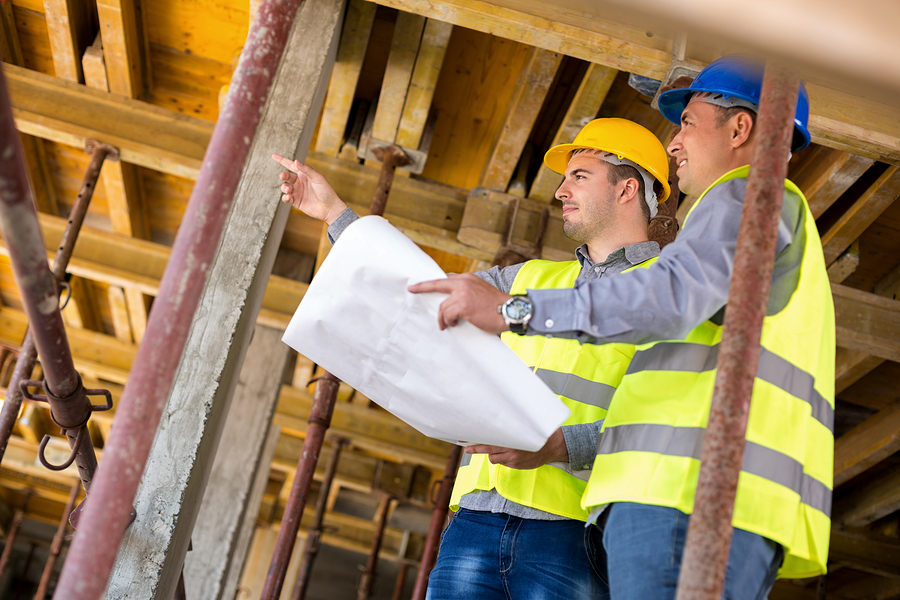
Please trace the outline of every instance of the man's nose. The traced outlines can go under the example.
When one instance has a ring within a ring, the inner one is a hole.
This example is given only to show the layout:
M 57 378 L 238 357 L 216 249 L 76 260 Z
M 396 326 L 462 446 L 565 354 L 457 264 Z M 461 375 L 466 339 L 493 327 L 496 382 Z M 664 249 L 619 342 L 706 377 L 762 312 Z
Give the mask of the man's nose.
M 681 140 L 681 130 L 672 140 L 669 144 L 666 149 L 668 153 L 674 156 L 682 147 Z
M 561 201 L 569 197 L 566 187 L 566 183 L 564 181 L 555 192 L 555 198 Z

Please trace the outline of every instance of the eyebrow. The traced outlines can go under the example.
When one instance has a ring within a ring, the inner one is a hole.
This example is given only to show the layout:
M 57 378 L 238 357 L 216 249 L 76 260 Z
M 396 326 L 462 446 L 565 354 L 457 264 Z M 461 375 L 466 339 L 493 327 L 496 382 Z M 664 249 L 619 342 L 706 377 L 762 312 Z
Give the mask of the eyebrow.
M 569 173 L 568 175 L 570 176 L 574 176 L 582 173 L 589 174 L 593 174 L 593 172 L 585 168 L 577 168 Z

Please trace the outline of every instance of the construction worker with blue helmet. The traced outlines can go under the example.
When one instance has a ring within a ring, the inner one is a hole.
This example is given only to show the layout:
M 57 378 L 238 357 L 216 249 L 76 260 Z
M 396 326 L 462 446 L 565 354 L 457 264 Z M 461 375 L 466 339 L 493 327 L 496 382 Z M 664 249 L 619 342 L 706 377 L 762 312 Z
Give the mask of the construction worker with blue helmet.
M 637 350 L 609 406 L 582 504 L 602 530 L 612 600 L 674 599 L 688 524 L 694 505 L 703 436 L 708 420 L 716 373 L 716 365 L 751 157 L 758 143 L 755 125 L 764 65 L 749 58 L 730 56 L 717 60 L 700 73 L 690 88 L 662 93 L 658 102 L 665 117 L 683 127 L 666 149 L 675 160 L 681 190 L 696 198 L 677 239 L 665 247 L 653 265 L 566 289 L 528 289 L 531 317 L 525 335 L 575 338 L 586 344 L 633 343 Z M 732 520 L 733 529 L 723 598 L 764 600 L 776 577 L 799 578 L 824 574 L 829 544 L 833 457 L 835 315 L 819 235 L 802 192 L 786 179 L 770 293 L 762 330 L 760 362 L 751 397 L 744 454 Z M 471 298 L 478 290 L 444 290 L 451 294 L 439 311 L 442 324 L 463 318 L 494 334 L 505 330 L 504 323 L 491 316 L 494 305 L 460 307 L 460 294 Z M 796 109 L 793 150 L 808 145 L 808 100 L 803 90 Z M 429 291 L 433 286 L 424 282 L 413 291 Z

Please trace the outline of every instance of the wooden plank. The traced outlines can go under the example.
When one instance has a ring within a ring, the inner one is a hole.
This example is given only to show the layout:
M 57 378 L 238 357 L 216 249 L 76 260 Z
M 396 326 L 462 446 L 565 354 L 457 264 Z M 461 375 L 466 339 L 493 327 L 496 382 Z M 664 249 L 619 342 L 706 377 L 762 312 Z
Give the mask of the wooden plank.
M 835 393 L 839 394 L 883 363 L 885 359 L 870 354 L 864 351 L 854 350 L 838 347 L 836 351 L 836 370 Z
M 148 298 L 138 288 L 125 288 L 125 295 L 132 335 L 135 343 L 140 344 L 146 331 L 149 305 Z
M 37 209 L 41 212 L 52 215 L 59 215 L 59 210 L 57 194 L 47 162 L 46 148 L 42 139 L 29 135 L 21 134 L 23 149 L 29 170 L 29 174 L 35 194 Z
M 873 292 L 879 295 L 887 297 L 896 300 L 897 296 L 900 291 L 900 266 L 898 266 L 874 286 Z
M 341 146 L 352 103 L 368 45 L 369 38 L 374 21 L 376 5 L 362 0 L 351 0 L 348 4 L 337 58 L 332 73 L 317 135 L 315 151 L 336 157 Z
M 900 302 L 837 284 L 831 284 L 835 307 L 837 345 L 852 350 L 864 351 L 882 358 L 900 362 Z
M 111 94 L 7 64 L 5 70 L 17 126 L 21 132 L 81 148 L 89 137 L 119 147 L 121 160 L 195 180 L 214 125 L 210 122 L 138 101 Z
M 397 16 L 392 43 L 372 128 L 371 138 L 394 143 L 403 110 L 425 24 L 425 18 L 417 15 L 401 12 Z
M 900 540 L 866 532 L 845 530 L 835 527 L 832 530 L 829 554 L 829 560 L 842 563 L 855 569 L 874 574 L 895 578 L 900 577 Z
M 83 73 L 80 59 L 83 48 L 79 47 L 79 40 L 83 35 L 83 31 L 87 24 L 84 18 L 84 3 L 80 0 L 44 0 L 44 6 L 55 73 L 57 77 L 77 83 L 83 81 Z
M 105 190 L 108 209 L 113 231 L 126 235 L 143 239 L 149 239 L 150 232 L 141 190 L 139 167 L 120 161 L 111 161 L 107 160 L 101 171 L 101 180 Z
M 900 471 L 895 470 L 854 490 L 849 495 L 841 499 L 835 508 L 835 522 L 851 527 L 864 527 L 883 517 L 888 515 L 900 509 Z
M 550 146 L 572 142 L 583 127 L 596 116 L 618 72 L 616 69 L 595 64 L 590 64 Z M 542 161 L 531 187 L 528 198 L 543 202 L 552 202 L 555 192 L 562 180 L 562 176 L 550 170 Z
M 134 98 L 143 97 L 146 83 L 142 71 L 142 66 L 145 62 L 142 52 L 143 46 L 139 28 L 140 17 L 137 13 L 140 9 L 140 4 L 134 0 L 97 0 L 97 8 L 109 86 L 111 92 Z
M 124 289 L 118 286 L 110 285 L 108 288 L 108 300 L 116 338 L 127 343 L 133 343 L 133 338 Z
M 845 192 L 857 181 L 874 162 L 873 159 L 852 154 L 842 153 L 846 160 L 837 162 L 841 163 L 833 169 L 826 167 L 822 170 L 828 175 L 827 179 L 811 182 L 811 190 L 807 197 L 811 211 L 817 219 Z M 839 152 L 834 149 L 830 152 Z
M 427 19 L 424 29 L 420 46 L 395 140 L 398 145 L 419 150 L 428 119 L 437 82 L 446 52 L 453 26 L 433 19 Z
M 88 280 L 78 276 L 73 276 L 69 283 L 72 291 L 72 295 L 62 312 L 63 317 L 67 325 L 94 331 L 103 331 L 96 298 L 92 283 Z
M 835 487 L 847 481 L 900 450 L 900 404 L 895 404 L 880 411 L 839 438 L 835 440 L 834 474 L 834 483 Z
M 827 274 L 830 282 L 835 283 L 841 283 L 849 277 L 859 267 L 859 240 L 857 239 L 827 268 Z
M 826 264 L 830 264 L 848 247 L 900 196 L 900 177 L 897 173 L 899 167 L 891 166 L 870 186 L 822 237 L 823 248 Z
M 536 48 L 520 73 L 514 92 L 507 109 L 503 125 L 498 129 L 491 151 L 480 178 L 479 186 L 499 191 L 506 191 L 523 149 L 562 59 L 562 54 Z
M 101 35 L 98 33 L 93 44 L 86 49 L 82 58 L 82 66 L 85 80 L 85 84 L 89 87 L 103 91 L 109 91 L 109 86 L 103 49 Z
M 19 66 L 24 66 L 24 60 L 13 13 L 13 7 L 11 2 L 0 3 L 0 53 L 4 62 Z

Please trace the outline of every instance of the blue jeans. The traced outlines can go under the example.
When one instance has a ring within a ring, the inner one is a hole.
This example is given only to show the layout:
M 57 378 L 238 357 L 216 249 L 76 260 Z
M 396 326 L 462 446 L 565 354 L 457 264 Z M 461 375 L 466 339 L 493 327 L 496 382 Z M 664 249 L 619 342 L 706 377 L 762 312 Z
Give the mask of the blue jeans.
M 674 599 L 690 515 L 672 508 L 632 503 L 614 503 L 600 521 L 603 532 L 603 544 L 607 554 L 611 596 L 612 600 L 663 600 Z M 763 537 L 740 529 L 734 529 L 727 567 L 723 600 L 764 600 L 772 586 L 783 560 L 783 546 Z
M 443 533 L 436 564 L 430 575 L 426 600 L 607 600 L 608 596 L 605 573 L 605 560 L 598 530 L 579 521 L 545 521 L 519 518 L 510 515 L 460 509 Z

